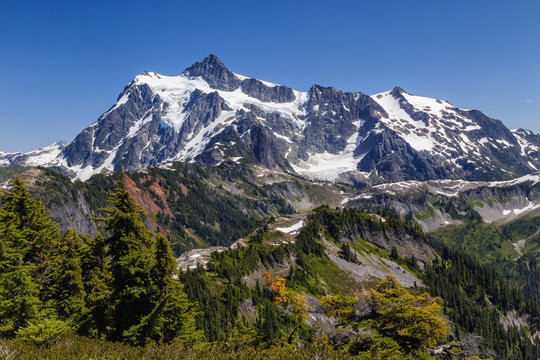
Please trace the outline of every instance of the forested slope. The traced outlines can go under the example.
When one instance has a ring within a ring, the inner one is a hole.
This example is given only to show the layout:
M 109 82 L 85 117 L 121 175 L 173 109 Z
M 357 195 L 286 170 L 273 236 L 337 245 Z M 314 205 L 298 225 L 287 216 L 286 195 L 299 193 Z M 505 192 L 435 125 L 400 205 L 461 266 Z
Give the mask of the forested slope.
M 0 197 L 0 326 L 2 351 L 13 358 L 50 358 L 60 351 L 68 358 L 77 358 L 73 348 L 93 358 L 120 358 L 127 355 L 151 358 L 150 353 L 161 353 L 163 357 L 218 356 L 225 358 L 300 358 L 319 356 L 327 358 L 392 359 L 424 359 L 480 356 L 501 359 L 537 359 L 540 351 L 538 340 L 539 313 L 537 300 L 518 282 L 509 282 L 494 268 L 431 236 L 426 237 L 420 226 L 392 213 L 370 213 L 360 209 L 333 209 L 325 205 L 306 213 L 253 221 L 253 226 L 244 228 L 244 239 L 225 251 L 211 253 L 200 266 L 179 272 L 170 248 L 174 233 L 158 223 L 157 232 L 148 230 L 143 221 L 144 209 L 134 200 L 143 198 L 137 193 L 150 175 L 146 172 L 115 177 L 97 177 L 104 189 L 110 189 L 105 207 L 91 220 L 99 225 L 95 236 L 81 233 L 75 228 L 64 230 L 51 219 L 41 201 L 33 199 L 22 180 L 14 178 Z M 180 180 L 189 193 L 202 186 L 196 173 L 187 165 L 181 172 L 165 170 L 171 177 L 165 184 Z M 288 216 L 299 222 L 287 227 L 282 224 Z M 194 205 L 190 209 L 194 214 L 205 209 Z M 46 180 L 30 186 L 47 186 Z M 105 353 L 95 353 L 100 346 Z M 98 339 L 85 344 L 88 338 Z M 139 349 L 126 346 L 145 346 Z

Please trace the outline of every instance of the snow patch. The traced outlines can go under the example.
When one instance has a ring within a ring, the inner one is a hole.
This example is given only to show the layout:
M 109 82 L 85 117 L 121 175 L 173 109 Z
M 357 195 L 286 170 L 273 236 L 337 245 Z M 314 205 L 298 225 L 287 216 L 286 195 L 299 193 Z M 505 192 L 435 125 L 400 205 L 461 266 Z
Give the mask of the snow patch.
M 294 90 L 295 100 L 287 103 L 264 102 L 245 94 L 240 88 L 233 91 L 218 90 L 209 86 L 207 82 L 201 78 L 192 78 L 184 75 L 174 76 L 163 76 L 165 75 L 154 76 L 146 74 L 141 74 L 134 79 L 137 84 L 146 84 L 165 102 L 169 104 L 165 114 L 162 118 L 167 125 L 172 126 L 177 132 L 181 127 L 186 117 L 185 106 L 189 100 L 191 93 L 197 89 L 207 94 L 217 92 L 221 98 L 223 98 L 229 107 L 235 110 L 241 110 L 250 111 L 245 105 L 248 104 L 255 105 L 263 111 L 267 113 L 272 113 L 277 112 L 293 121 L 302 130 L 305 126 L 305 122 L 299 119 L 305 112 L 304 106 L 308 99 L 308 93 Z
M 352 152 L 345 152 L 337 155 L 324 152 L 325 153 L 314 154 L 310 154 L 307 161 L 301 161 L 297 164 L 291 164 L 291 165 L 295 171 L 309 179 L 328 181 L 335 181 L 340 174 L 349 171 L 356 171 L 356 166 L 363 156 L 355 157 Z
M 288 227 L 280 227 L 276 228 L 276 230 L 284 233 L 292 234 L 296 232 L 303 227 L 304 221 L 299 221 L 299 222 Z

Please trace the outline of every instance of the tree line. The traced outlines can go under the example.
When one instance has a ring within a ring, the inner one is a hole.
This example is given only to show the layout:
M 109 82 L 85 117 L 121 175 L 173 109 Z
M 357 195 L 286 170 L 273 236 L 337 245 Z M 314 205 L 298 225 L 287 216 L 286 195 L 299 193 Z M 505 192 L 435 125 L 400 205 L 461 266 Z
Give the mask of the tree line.
M 134 202 L 126 188 L 123 172 L 116 190 L 111 194 L 110 207 L 102 209 L 105 216 L 96 220 L 104 223 L 107 230 L 106 237 L 99 234 L 94 238 L 78 233 L 73 229 L 62 232 L 50 218 L 41 201 L 32 199 L 22 180 L 16 177 L 8 183 L 10 190 L 2 193 L 0 203 L 0 337 L 19 337 L 43 343 L 67 332 L 138 345 L 142 345 L 151 340 L 170 342 L 178 338 L 187 340 L 198 336 L 194 321 L 196 305 L 188 301 L 182 283 L 174 280 L 176 265 L 168 239 L 163 235 L 146 230 L 141 218 L 142 209 Z

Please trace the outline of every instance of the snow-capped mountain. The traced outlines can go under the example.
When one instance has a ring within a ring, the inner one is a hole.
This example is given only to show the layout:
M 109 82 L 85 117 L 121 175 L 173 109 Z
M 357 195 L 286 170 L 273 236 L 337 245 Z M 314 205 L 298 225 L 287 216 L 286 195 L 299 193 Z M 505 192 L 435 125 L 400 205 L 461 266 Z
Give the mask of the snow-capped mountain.
M 465 220 L 474 217 L 472 210 L 486 223 L 494 223 L 499 224 L 508 223 L 517 219 L 532 218 L 540 216 L 540 171 L 514 179 L 503 181 L 477 181 L 451 180 L 407 181 L 381 184 L 363 189 L 356 194 L 350 194 L 345 196 L 341 203 L 342 206 L 359 207 L 373 211 L 390 211 L 398 213 L 407 218 L 414 219 L 422 225 L 425 231 L 433 230 L 451 224 L 463 224 Z
M 159 166 L 174 161 L 187 161 L 205 165 L 215 165 L 224 161 L 247 162 L 285 171 L 294 172 L 309 178 L 322 180 L 363 181 L 374 176 L 390 181 L 441 179 L 508 179 L 537 170 L 540 165 L 539 154 L 540 136 L 522 129 L 511 132 L 498 120 L 491 119 L 477 110 L 462 110 L 444 101 L 412 95 L 397 87 L 390 91 L 370 96 L 360 92 L 352 93 L 315 85 L 305 92 L 235 74 L 222 64 L 216 56 L 211 55 L 196 63 L 177 76 L 166 76 L 151 72 L 143 72 L 124 88 L 114 105 L 66 146 L 56 144 L 27 154 L 0 154 L 0 167 L 12 164 L 53 166 L 78 179 L 85 180 L 94 174 L 123 167 L 128 170 Z
M 18 152 L 14 153 L 7 153 L 0 151 L 0 166 L 4 167 L 12 165 L 31 166 L 56 166 L 62 164 L 62 151 L 67 145 L 66 143 L 59 141 L 48 146 L 32 151 L 25 153 Z

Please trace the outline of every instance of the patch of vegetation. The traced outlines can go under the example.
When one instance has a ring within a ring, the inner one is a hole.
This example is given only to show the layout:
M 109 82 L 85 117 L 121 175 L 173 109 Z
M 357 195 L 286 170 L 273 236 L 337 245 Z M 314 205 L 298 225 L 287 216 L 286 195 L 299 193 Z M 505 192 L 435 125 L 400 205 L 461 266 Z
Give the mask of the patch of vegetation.
M 416 212 L 415 213 L 414 215 L 416 219 L 417 219 L 420 221 L 425 221 L 429 219 L 430 218 L 434 218 L 434 211 L 432 207 L 431 206 L 427 206 L 425 210 Z
M 382 254 L 381 253 L 381 249 L 383 252 L 384 250 L 373 244 L 368 242 L 365 240 L 361 238 L 357 238 L 356 240 L 351 242 L 350 246 L 360 253 L 370 254 L 374 253 L 378 255 Z
M 28 169 L 27 167 L 17 166 L 19 165 L 12 165 L 14 166 L 4 167 L 0 167 L 0 181 L 2 182 L 8 180 L 14 176 L 22 173 Z
M 473 207 L 477 206 L 476 207 L 482 208 L 484 207 L 484 203 L 481 201 L 473 201 L 469 204 Z
M 484 263 L 489 264 L 502 273 L 508 279 L 523 287 L 524 297 L 540 302 L 540 279 L 538 271 L 538 261 L 540 254 L 534 250 L 540 246 L 540 235 L 535 233 L 540 229 L 540 218 L 535 218 L 524 218 L 502 226 L 489 225 L 475 219 L 467 221 L 465 225 L 455 225 L 442 228 L 429 234 L 434 243 L 441 243 L 453 250 L 465 253 L 474 254 Z M 523 250 L 523 256 L 519 257 L 512 244 L 522 239 L 528 239 Z
M 161 211 L 146 216 L 153 218 L 161 229 L 165 231 L 172 240 L 174 253 L 178 255 L 190 248 L 208 246 L 227 246 L 247 233 L 257 222 L 270 215 L 291 214 L 295 210 L 280 196 L 273 195 L 271 186 L 256 186 L 250 180 L 251 174 L 247 167 L 232 163 L 217 167 L 202 168 L 192 164 L 174 163 L 172 170 L 156 168 L 145 171 L 129 173 L 129 177 L 147 201 L 153 202 Z M 86 182 L 72 181 L 67 177 L 51 169 L 39 168 L 44 173 L 35 183 L 31 190 L 38 196 L 42 196 L 46 204 L 62 205 L 68 201 L 77 205 L 80 195 L 84 198 L 90 210 L 97 215 L 99 209 L 107 206 L 108 194 L 114 189 L 117 176 L 100 174 L 94 176 Z M 233 194 L 220 184 L 234 183 L 236 187 L 242 189 L 243 195 Z M 158 194 L 155 187 L 161 187 L 164 193 Z
M 357 255 L 351 249 L 350 245 L 346 243 L 344 244 L 343 244 L 338 254 L 341 257 L 345 260 L 354 263 L 359 264 L 361 263 L 358 259 Z
M 319 278 L 323 283 L 326 289 L 328 294 L 350 294 L 357 291 L 362 288 L 361 284 L 355 280 L 347 273 L 339 268 L 335 263 L 328 259 L 308 258 L 310 259 L 306 259 L 306 263 L 318 274 Z
M 456 338 L 471 333 L 481 335 L 486 343 L 485 346 L 494 350 L 494 359 L 536 359 L 539 355 L 540 343 L 529 341 L 530 334 L 538 330 L 540 325 L 540 306 L 536 300 L 527 299 L 519 287 L 513 282 L 508 282 L 495 270 L 471 256 L 451 249 L 439 243 L 434 243 L 441 255 L 441 259 L 435 259 L 432 264 L 426 267 L 424 281 L 432 294 L 444 297 L 445 301 L 445 312 L 456 326 Z M 512 309 L 521 314 L 528 313 L 531 317 L 531 328 L 524 327 L 520 329 L 516 327 L 505 328 L 501 322 L 501 314 L 505 314 Z

